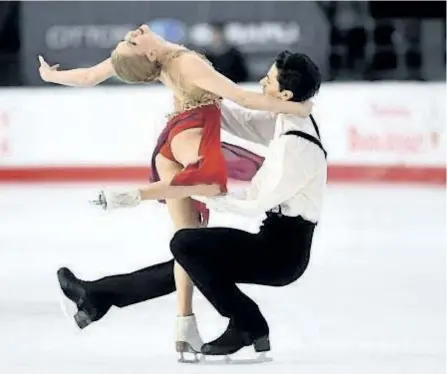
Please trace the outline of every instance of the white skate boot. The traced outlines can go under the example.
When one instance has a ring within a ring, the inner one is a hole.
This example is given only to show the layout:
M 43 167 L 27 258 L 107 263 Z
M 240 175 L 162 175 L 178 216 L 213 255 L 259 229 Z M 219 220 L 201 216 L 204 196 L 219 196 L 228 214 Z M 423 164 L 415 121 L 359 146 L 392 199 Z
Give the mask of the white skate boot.
M 189 316 L 178 316 L 176 320 L 176 351 L 180 353 L 180 357 L 179 362 L 186 363 L 196 363 L 200 361 L 197 355 L 201 353 L 201 348 L 203 344 L 200 334 L 198 330 L 195 315 Z M 194 355 L 194 359 L 188 359 L 184 357 L 184 353 L 190 353 Z
M 135 189 L 131 190 L 123 190 L 119 191 L 107 190 L 109 191 L 104 190 L 99 193 L 98 199 L 91 202 L 92 204 L 100 206 L 105 210 L 111 210 L 119 208 L 134 207 L 140 204 L 141 198 L 139 190 Z

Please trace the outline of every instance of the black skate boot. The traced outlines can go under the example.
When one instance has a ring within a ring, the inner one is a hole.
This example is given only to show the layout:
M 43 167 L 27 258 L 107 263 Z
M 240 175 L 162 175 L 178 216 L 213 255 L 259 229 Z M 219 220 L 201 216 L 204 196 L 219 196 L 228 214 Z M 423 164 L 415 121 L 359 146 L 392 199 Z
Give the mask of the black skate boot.
M 268 334 L 268 330 L 263 334 L 258 333 L 254 334 L 236 327 L 231 321 L 226 331 L 217 339 L 209 343 L 204 344 L 201 349 L 201 354 L 212 356 L 223 356 L 233 354 L 237 352 L 241 349 L 247 346 L 253 345 L 255 352 L 261 353 L 270 351 L 270 343 Z
M 81 330 L 93 322 L 97 321 L 105 315 L 108 309 L 109 308 L 100 308 L 95 305 L 94 297 L 88 293 L 87 288 L 85 283 L 77 278 L 75 276 L 68 268 L 62 268 L 58 270 L 57 274 L 60 286 L 65 296 L 76 304 L 78 311 L 74 316 L 75 321 Z

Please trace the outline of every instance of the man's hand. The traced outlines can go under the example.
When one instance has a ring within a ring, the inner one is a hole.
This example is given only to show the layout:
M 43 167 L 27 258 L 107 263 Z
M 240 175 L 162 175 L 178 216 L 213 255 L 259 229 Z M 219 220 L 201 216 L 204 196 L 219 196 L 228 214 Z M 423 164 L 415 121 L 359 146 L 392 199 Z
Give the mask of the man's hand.
M 59 68 L 59 64 L 53 65 L 54 66 L 49 66 L 42 56 L 39 55 L 38 58 L 40 63 L 39 72 L 41 77 L 43 81 L 48 82 L 52 82 L 52 76 L 57 69 Z

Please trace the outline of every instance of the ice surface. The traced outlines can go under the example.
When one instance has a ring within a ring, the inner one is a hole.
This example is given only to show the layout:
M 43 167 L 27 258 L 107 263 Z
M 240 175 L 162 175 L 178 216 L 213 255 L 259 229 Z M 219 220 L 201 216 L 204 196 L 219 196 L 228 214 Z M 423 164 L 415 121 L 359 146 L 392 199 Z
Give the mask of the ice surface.
M 365 374 L 438 374 L 445 372 L 446 296 L 445 292 L 446 202 L 444 189 L 333 185 L 328 188 L 323 215 L 316 232 L 310 266 L 304 276 L 293 285 L 279 289 L 255 286 L 242 286 L 259 304 L 270 322 L 273 362 L 260 365 L 206 366 L 178 364 L 174 346 L 174 295 L 122 309 L 112 309 L 104 319 L 82 331 L 63 316 L 59 304 L 59 293 L 55 273 L 59 266 L 70 266 L 81 278 L 92 279 L 116 272 L 127 272 L 170 258 L 168 246 L 171 230 L 165 206 L 150 202 L 133 209 L 105 212 L 92 208 L 87 202 L 101 186 L 25 186 L 3 185 L 0 189 L 0 373 L 11 374 L 148 373 L 177 372 L 188 373 L 232 371 L 236 373 Z M 220 334 L 226 326 L 226 320 L 219 317 L 202 296 L 196 293 L 196 312 L 204 339 L 209 340 Z M 255 231 L 258 221 L 249 221 L 240 217 L 217 214 L 212 217 L 212 225 L 229 225 Z

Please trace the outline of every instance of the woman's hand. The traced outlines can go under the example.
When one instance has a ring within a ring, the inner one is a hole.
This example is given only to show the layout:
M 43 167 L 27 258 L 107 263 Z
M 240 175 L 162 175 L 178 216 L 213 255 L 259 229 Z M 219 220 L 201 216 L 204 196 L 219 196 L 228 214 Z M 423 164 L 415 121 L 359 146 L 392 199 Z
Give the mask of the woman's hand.
M 52 82 L 52 77 L 54 76 L 54 72 L 58 69 L 60 65 L 58 64 L 51 66 L 45 61 L 43 57 L 39 55 L 38 58 L 40 63 L 39 72 L 41 77 L 43 81 L 48 82 Z

